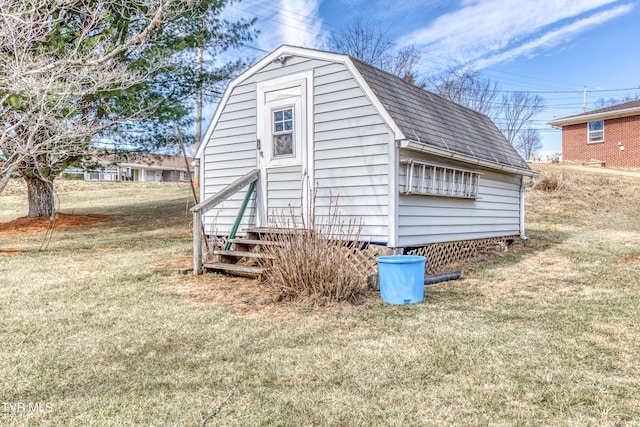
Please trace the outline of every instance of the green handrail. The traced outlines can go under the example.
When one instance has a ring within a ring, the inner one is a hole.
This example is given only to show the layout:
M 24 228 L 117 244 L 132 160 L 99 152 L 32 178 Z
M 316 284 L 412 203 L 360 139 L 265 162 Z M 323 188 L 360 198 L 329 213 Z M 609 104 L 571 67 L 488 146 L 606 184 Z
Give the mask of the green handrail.
M 226 243 L 223 248 L 225 250 L 229 250 L 232 244 L 231 240 L 235 238 L 236 234 L 245 211 L 251 196 L 255 189 L 256 183 L 258 181 L 252 181 L 249 186 L 244 198 L 241 206 L 237 216 Z

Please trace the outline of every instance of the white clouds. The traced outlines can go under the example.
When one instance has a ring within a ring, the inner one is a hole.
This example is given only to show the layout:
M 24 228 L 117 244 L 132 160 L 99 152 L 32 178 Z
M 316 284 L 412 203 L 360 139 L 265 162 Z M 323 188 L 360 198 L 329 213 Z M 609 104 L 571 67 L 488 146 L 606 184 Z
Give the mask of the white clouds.
M 252 45 L 269 52 L 284 44 L 313 48 L 321 47 L 326 39 L 326 34 L 322 28 L 323 21 L 319 13 L 320 0 L 245 0 L 232 4 L 227 15 L 236 18 L 258 18 L 254 27 L 259 31 L 259 35 Z
M 315 48 L 322 46 L 325 40 L 322 30 L 322 21 L 319 16 L 319 12 L 320 0 L 280 0 L 281 10 L 279 14 L 280 18 L 283 21 L 283 25 L 279 26 L 279 33 L 283 44 L 287 44 L 304 47 Z
M 424 56 L 457 63 L 473 63 L 484 66 L 512 59 L 518 56 L 531 54 L 537 49 L 544 47 L 552 47 L 580 32 L 618 16 L 629 12 L 634 7 L 629 4 L 609 9 L 601 9 L 618 0 L 542 0 L 532 1 L 510 0 L 465 0 L 461 8 L 439 17 L 427 27 L 413 32 L 398 42 L 402 44 L 414 44 L 422 51 Z M 593 12 L 591 16 L 586 17 L 582 15 Z
M 598 13 L 588 17 L 568 24 L 556 30 L 549 31 L 534 39 L 499 54 L 482 59 L 476 62 L 476 67 L 483 68 L 513 59 L 519 56 L 528 54 L 540 48 L 552 48 L 575 35 L 589 28 L 594 27 L 618 16 L 628 13 L 634 7 L 631 5 L 624 5 Z

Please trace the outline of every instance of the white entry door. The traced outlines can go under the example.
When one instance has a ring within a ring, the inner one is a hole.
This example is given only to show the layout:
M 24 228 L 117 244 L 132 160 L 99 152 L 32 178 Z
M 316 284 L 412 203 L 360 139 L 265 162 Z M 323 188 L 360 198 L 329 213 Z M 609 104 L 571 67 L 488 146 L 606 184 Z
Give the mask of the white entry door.
M 258 193 L 258 222 L 260 226 L 271 226 L 293 215 L 298 217 L 306 215 L 309 205 L 309 159 L 309 117 L 311 110 L 309 105 L 311 78 L 310 72 L 260 83 L 258 85 L 258 109 L 257 113 L 258 161 L 261 170 Z

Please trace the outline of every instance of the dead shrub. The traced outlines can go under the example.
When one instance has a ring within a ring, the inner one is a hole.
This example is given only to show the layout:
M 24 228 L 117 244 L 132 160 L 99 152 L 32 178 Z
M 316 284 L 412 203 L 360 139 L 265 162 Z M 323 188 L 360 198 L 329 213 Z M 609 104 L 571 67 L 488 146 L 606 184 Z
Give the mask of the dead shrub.
M 362 249 L 364 244 L 359 242 L 362 225 L 352 220 L 345 223 L 339 215 L 337 201 L 331 201 L 328 216 L 316 216 L 315 201 L 314 197 L 306 219 L 290 210 L 288 215 L 283 214 L 274 218 L 273 223 L 274 230 L 265 237 L 277 244 L 269 246 L 266 250 L 274 258 L 270 261 L 263 261 L 263 265 L 266 269 L 263 278 L 264 285 L 276 300 L 302 302 L 316 307 L 344 301 L 355 303 L 360 301 L 366 288 L 367 271 L 358 267 L 356 253 Z
M 554 192 L 559 191 L 564 188 L 564 177 L 560 177 L 553 175 L 540 175 L 532 189 L 548 192 Z

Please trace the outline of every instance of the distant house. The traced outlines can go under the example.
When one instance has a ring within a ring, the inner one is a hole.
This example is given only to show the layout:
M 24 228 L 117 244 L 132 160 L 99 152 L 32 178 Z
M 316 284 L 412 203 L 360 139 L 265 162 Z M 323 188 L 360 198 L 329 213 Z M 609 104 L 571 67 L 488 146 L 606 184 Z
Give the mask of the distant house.
M 437 243 L 511 236 L 524 236 L 524 189 L 534 173 L 488 117 L 419 88 L 395 76 L 345 55 L 282 45 L 230 83 L 212 119 L 196 157 L 200 165 L 201 199 L 203 204 L 245 177 L 257 182 L 256 193 L 249 201 L 249 208 L 240 225 L 240 233 L 270 225 L 274 216 L 291 210 L 305 216 L 314 198 L 317 215 L 328 215 L 331 201 L 338 197 L 339 212 L 344 219 L 363 223 L 362 239 L 384 245 L 397 251 Z M 206 232 L 226 235 L 231 230 L 246 192 L 238 192 L 202 215 Z
M 192 157 L 185 158 L 181 156 L 172 156 L 161 154 L 122 151 L 108 154 L 96 152 L 84 167 L 69 168 L 64 171 L 65 175 L 80 175 L 86 181 L 135 181 L 158 182 L 189 182 L 189 175 L 186 165 L 193 162 Z
M 82 174 L 84 181 L 135 181 L 158 182 L 189 182 L 189 176 L 185 163 L 192 164 L 193 158 L 187 158 L 186 163 L 184 157 L 140 152 L 118 152 L 107 154 L 96 153 L 85 168 L 66 169 L 65 174 Z
M 604 108 L 566 117 L 549 122 L 550 125 L 562 128 L 562 153 L 564 161 L 591 162 L 595 161 L 616 167 L 640 167 L 640 99 Z

